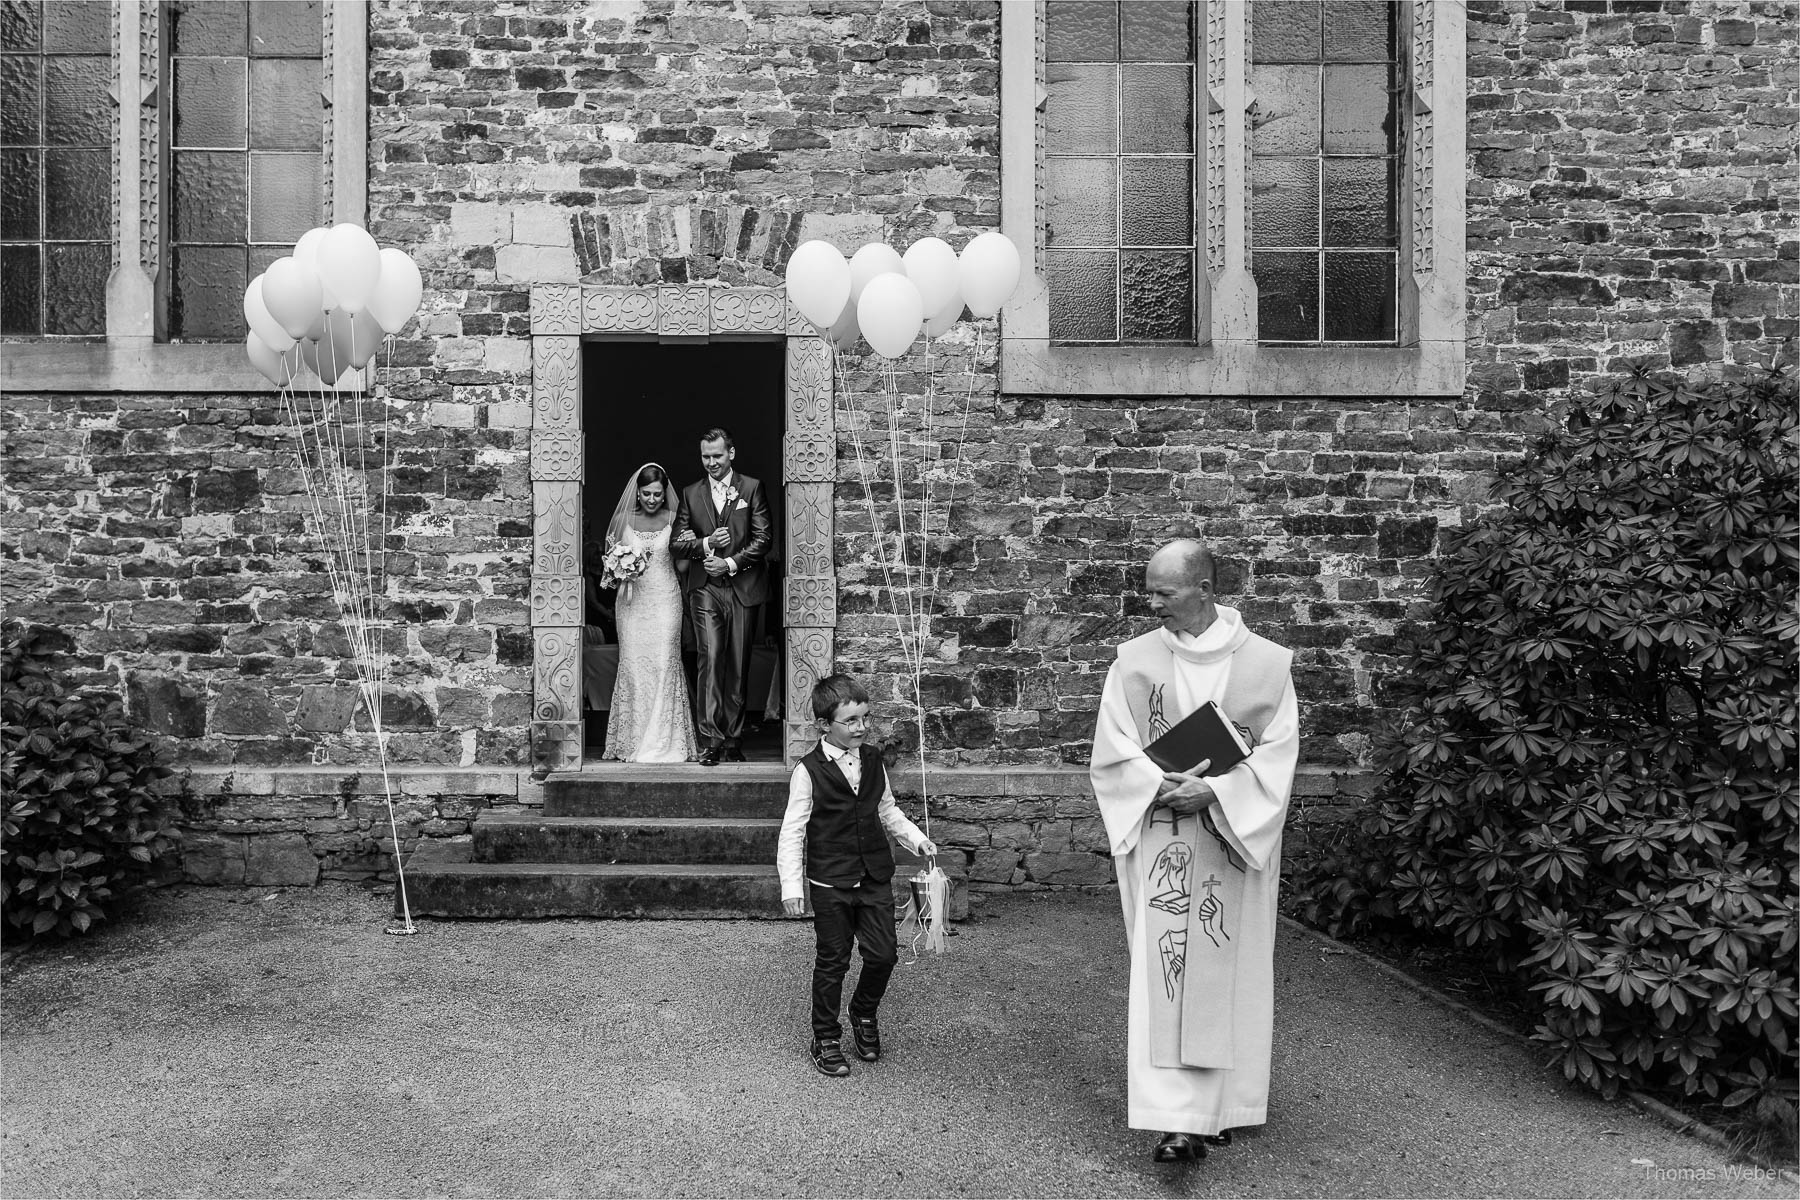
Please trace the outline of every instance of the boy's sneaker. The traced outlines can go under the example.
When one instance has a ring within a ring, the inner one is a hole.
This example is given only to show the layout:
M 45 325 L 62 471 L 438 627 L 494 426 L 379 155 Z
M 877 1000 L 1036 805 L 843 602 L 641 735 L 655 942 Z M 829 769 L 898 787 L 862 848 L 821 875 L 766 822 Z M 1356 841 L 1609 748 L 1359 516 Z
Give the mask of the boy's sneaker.
M 823 1040 L 814 1039 L 811 1044 L 811 1054 L 813 1065 L 822 1074 L 835 1077 L 847 1076 L 851 1071 L 842 1053 L 840 1040 Z
M 852 1036 L 855 1052 L 860 1059 L 871 1062 L 876 1061 L 880 1058 L 881 1050 L 878 1026 L 875 1018 L 857 1018 L 851 1017 Z

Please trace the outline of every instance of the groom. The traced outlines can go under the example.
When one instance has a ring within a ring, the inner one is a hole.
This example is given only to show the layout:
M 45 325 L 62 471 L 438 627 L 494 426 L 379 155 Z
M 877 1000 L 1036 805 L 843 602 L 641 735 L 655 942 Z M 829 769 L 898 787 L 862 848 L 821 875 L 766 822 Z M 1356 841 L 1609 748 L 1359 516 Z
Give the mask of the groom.
M 706 744 L 699 761 L 704 765 L 746 761 L 741 748 L 751 639 L 756 607 L 766 601 L 768 584 L 764 560 L 771 546 L 771 515 L 761 482 L 734 471 L 735 445 L 722 427 L 703 433 L 699 446 L 706 477 L 682 490 L 671 543 L 676 556 L 690 560 L 683 577 L 698 654 L 697 702 L 699 738 Z

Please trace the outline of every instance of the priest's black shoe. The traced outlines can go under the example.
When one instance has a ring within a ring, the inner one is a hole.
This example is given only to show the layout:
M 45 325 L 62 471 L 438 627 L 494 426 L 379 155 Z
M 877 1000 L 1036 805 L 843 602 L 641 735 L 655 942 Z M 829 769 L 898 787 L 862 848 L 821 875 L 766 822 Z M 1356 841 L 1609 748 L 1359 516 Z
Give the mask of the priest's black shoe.
M 700 765 L 709 766 L 718 765 L 721 760 L 722 750 L 720 746 L 713 745 L 706 748 L 701 754 L 699 760 Z
M 811 1055 L 813 1064 L 820 1073 L 834 1077 L 849 1076 L 850 1068 L 842 1053 L 840 1040 L 827 1040 L 823 1041 L 815 1039 L 811 1044 Z
M 1203 1160 L 1208 1155 L 1201 1135 L 1182 1132 L 1170 1132 L 1163 1135 L 1153 1154 L 1153 1161 L 1161 1163 L 1192 1162 Z
M 876 1018 L 859 1018 L 851 1017 L 852 1039 L 856 1056 L 865 1061 L 872 1062 L 879 1060 L 881 1053 L 880 1038 Z
M 727 762 L 742 763 L 748 761 L 740 746 L 728 745 L 723 749 L 723 760 Z

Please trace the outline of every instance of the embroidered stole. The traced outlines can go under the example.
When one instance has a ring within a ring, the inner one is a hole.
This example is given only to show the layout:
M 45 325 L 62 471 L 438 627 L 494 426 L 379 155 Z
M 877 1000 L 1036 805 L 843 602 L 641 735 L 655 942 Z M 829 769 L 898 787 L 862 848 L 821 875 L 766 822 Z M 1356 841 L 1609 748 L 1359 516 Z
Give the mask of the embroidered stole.
M 1146 906 L 1143 959 L 1148 976 L 1150 1056 L 1156 1067 L 1230 1069 L 1234 1064 L 1234 1001 L 1246 865 L 1219 831 L 1211 811 L 1181 816 L 1164 807 L 1154 807 L 1140 846 L 1140 861 L 1149 864 L 1141 885 Z M 1220 706 L 1254 746 L 1273 720 L 1288 681 L 1292 652 L 1251 633 L 1231 651 L 1229 673 Z M 1174 656 L 1156 633 L 1120 647 L 1125 695 L 1142 743 L 1146 745 L 1188 714 L 1175 710 Z

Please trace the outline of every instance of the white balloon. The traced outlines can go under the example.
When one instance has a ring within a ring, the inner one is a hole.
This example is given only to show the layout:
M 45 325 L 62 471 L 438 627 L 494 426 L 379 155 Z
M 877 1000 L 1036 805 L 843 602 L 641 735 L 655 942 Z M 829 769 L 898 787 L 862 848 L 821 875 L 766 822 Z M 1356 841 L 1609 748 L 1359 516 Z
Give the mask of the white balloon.
M 250 331 L 255 333 L 267 349 L 276 354 L 292 346 L 295 339 L 289 335 L 268 311 L 262 295 L 263 276 L 259 274 L 247 287 L 242 302 L 243 313 Z
M 262 276 L 262 297 L 268 312 L 291 338 L 302 339 L 321 313 L 322 292 L 316 272 L 290 255 L 272 262 Z
M 923 307 L 918 288 L 903 274 L 882 274 L 870 280 L 857 305 L 858 323 L 865 339 L 876 352 L 886 358 L 893 359 L 905 354 L 918 335 L 923 321 Z
M 927 319 L 935 317 L 955 298 L 960 313 L 959 264 L 955 250 L 939 238 L 927 237 L 910 246 L 903 257 L 905 274 L 918 287 Z
M 850 259 L 851 287 L 849 303 L 853 307 L 859 303 L 865 288 L 872 279 L 882 274 L 889 273 L 904 275 L 905 265 L 901 256 L 885 243 L 868 243 L 858 249 Z
M 250 362 L 259 372 L 279 387 L 285 387 L 292 381 L 293 373 L 285 355 L 269 346 L 255 331 L 251 331 L 245 338 L 246 352 Z M 290 347 L 294 344 L 289 338 Z
M 1005 303 L 1017 285 L 1020 273 L 1020 256 L 1014 243 L 1002 233 L 990 231 L 977 236 L 966 245 L 959 259 L 959 274 L 964 302 L 975 317 L 982 318 L 993 316 Z
M 854 353 L 861 338 L 861 331 L 858 324 L 856 305 L 846 303 L 837 320 L 828 327 L 815 324 L 822 339 L 841 353 Z
M 380 249 L 380 273 L 373 292 L 367 301 L 367 310 L 386 333 L 397 334 L 417 311 L 422 295 L 422 278 L 417 266 L 407 253 L 394 247 Z
M 810 240 L 797 247 L 788 262 L 785 275 L 788 298 L 811 323 L 828 328 L 840 317 L 850 297 L 851 275 L 849 266 L 841 252 L 828 243 L 820 240 Z
M 355 317 L 341 308 L 328 317 L 324 336 L 315 342 L 309 340 L 300 342 L 304 361 L 324 383 L 334 384 L 348 371 L 354 367 L 353 354 L 355 341 L 353 324 Z
M 334 293 L 338 302 L 336 306 L 353 314 L 362 310 L 376 286 L 382 266 L 379 245 L 361 226 L 346 222 L 333 226 L 319 242 L 317 252 L 318 271 L 321 282 Z
M 940 337 L 956 324 L 961 317 L 964 307 L 959 289 L 952 301 L 944 306 L 936 316 L 928 317 L 924 325 L 924 331 L 927 336 L 933 338 Z
M 309 230 L 301 236 L 296 243 L 293 257 L 317 272 L 319 268 L 317 255 L 319 246 L 329 231 L 329 227 L 321 226 Z M 322 309 L 333 310 L 340 305 L 333 290 L 321 280 L 322 296 Z

